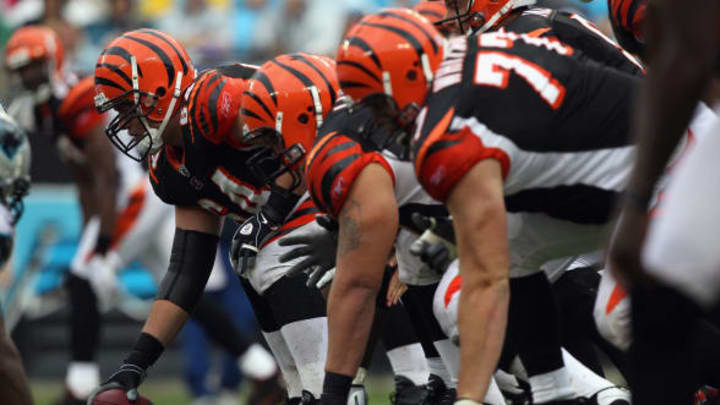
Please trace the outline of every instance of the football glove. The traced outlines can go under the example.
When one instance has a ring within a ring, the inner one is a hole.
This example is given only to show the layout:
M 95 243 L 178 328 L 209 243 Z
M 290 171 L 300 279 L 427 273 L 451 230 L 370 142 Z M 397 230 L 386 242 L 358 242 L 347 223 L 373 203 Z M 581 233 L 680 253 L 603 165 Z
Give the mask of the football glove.
M 413 213 L 412 218 L 413 222 L 417 228 L 423 232 L 420 237 L 413 242 L 410 248 L 410 252 L 421 259 L 428 267 L 441 274 L 445 272 L 450 263 L 457 257 L 457 251 L 454 241 L 454 233 L 451 220 L 444 218 L 437 218 L 427 217 L 417 213 Z
M 290 236 L 279 240 L 279 246 L 299 246 L 280 256 L 280 262 L 285 263 L 296 259 L 303 258 L 291 267 L 287 274 L 291 276 L 297 275 L 303 272 L 309 275 L 307 286 L 312 287 L 322 283 L 321 287 L 329 283 L 332 277 L 326 277 L 335 266 L 337 247 L 338 224 L 325 215 L 319 215 L 314 219 L 324 229 L 319 231 L 297 236 Z
M 271 223 L 264 214 L 261 212 L 249 218 L 241 225 L 237 229 L 233 237 L 229 257 L 230 261 L 237 274 L 242 275 L 249 271 L 254 269 L 257 255 L 263 244 L 279 229 L 282 224 Z
M 135 364 L 125 363 L 99 387 L 90 395 L 87 403 L 92 404 L 95 397 L 104 391 L 112 389 L 119 388 L 125 391 L 127 399 L 131 402 L 135 402 L 139 395 L 137 389 L 144 379 L 146 375 L 145 369 Z

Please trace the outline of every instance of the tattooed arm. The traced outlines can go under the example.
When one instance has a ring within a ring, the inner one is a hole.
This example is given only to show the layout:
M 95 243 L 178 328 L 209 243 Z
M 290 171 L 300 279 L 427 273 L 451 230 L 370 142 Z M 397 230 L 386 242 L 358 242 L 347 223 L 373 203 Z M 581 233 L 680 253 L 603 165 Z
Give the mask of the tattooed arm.
M 374 313 L 376 296 L 380 287 L 384 268 L 398 229 L 398 211 L 392 180 L 389 174 L 377 164 L 371 164 L 364 169 L 356 179 L 339 216 L 339 232 L 336 275 L 333 281 L 328 300 L 328 333 L 329 343 L 326 370 L 348 376 L 354 376 L 364 353 Z

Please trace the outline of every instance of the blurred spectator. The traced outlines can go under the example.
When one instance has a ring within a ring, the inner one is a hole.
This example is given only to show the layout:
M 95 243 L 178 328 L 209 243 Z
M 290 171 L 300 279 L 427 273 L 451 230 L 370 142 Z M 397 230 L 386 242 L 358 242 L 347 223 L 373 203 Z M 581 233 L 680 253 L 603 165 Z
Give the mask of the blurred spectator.
M 158 21 L 158 28 L 174 37 L 183 44 L 197 67 L 202 69 L 213 65 L 230 58 L 231 44 L 231 21 L 226 9 L 222 10 L 215 6 L 210 5 L 207 0 L 183 0 L 175 2 L 169 13 Z

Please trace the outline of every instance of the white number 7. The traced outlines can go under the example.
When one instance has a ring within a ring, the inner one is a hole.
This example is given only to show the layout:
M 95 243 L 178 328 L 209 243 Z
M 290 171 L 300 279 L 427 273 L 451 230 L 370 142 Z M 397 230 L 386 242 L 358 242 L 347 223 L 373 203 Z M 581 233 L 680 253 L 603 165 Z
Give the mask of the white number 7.
M 498 87 L 503 89 L 507 87 L 511 71 L 513 71 L 527 82 L 539 95 L 545 101 L 554 109 L 558 109 L 563 103 L 566 91 L 564 86 L 552 77 L 551 73 L 540 66 L 519 57 L 500 52 L 488 52 L 478 52 L 476 65 L 475 84 Z

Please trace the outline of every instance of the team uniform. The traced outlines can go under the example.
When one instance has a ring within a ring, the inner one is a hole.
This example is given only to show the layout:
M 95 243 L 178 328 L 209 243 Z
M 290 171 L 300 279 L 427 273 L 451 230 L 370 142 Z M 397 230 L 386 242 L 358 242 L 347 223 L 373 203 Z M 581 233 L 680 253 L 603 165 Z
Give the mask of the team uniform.
M 427 266 L 416 256 L 410 253 L 410 247 L 418 237 L 411 219 L 412 213 L 419 213 L 431 217 L 447 217 L 448 213 L 445 207 L 426 193 L 414 177 L 412 164 L 406 159 L 407 153 L 402 147 L 380 148 L 357 130 L 373 118 L 367 108 L 345 108 L 336 109 L 327 116 L 325 124 L 319 130 L 315 145 L 308 157 L 306 171 L 308 188 L 317 206 L 333 217 L 337 217 L 345 202 L 356 178 L 368 165 L 375 164 L 383 168 L 393 180 L 401 227 L 395 240 L 395 252 L 398 263 L 399 279 L 410 287 L 406 294 L 413 294 L 413 286 L 420 292 L 429 288 L 433 291 L 442 276 Z M 450 380 L 444 382 L 453 388 L 457 382 L 457 374 L 459 355 L 431 316 L 432 325 L 429 336 L 450 374 Z M 412 315 L 416 309 L 426 318 L 431 311 L 432 296 L 415 300 L 405 299 L 405 304 Z M 499 391 L 495 391 L 496 397 L 489 396 L 488 401 L 499 404 L 502 399 Z M 413 322 L 420 334 L 424 329 L 414 316 Z M 418 308 L 410 308 L 411 303 L 416 304 Z
M 239 223 L 259 212 L 270 196 L 271 190 L 247 164 L 248 159 L 256 154 L 257 148 L 244 145 L 231 136 L 240 106 L 240 95 L 246 86 L 245 82 L 257 69 L 252 66 L 237 64 L 204 71 L 184 93 L 180 114 L 184 147 L 165 145 L 162 151 L 150 157 L 150 177 L 155 192 L 162 200 L 171 205 L 200 207 L 220 216 L 228 216 Z M 293 232 L 312 232 L 321 230 L 314 220 L 318 211 L 307 196 L 300 199 L 276 234 L 262 245 L 256 260 L 256 267 L 243 275 L 243 286 L 251 302 L 261 328 L 288 384 L 290 397 L 300 397 L 303 387 L 318 397 L 321 390 L 324 360 L 323 354 L 326 347 L 326 323 L 324 301 L 318 290 L 306 288 L 301 278 L 282 278 L 295 262 L 280 263 L 278 258 L 289 250 L 278 245 L 279 239 Z M 298 328 L 302 328 L 304 341 L 298 341 Z

